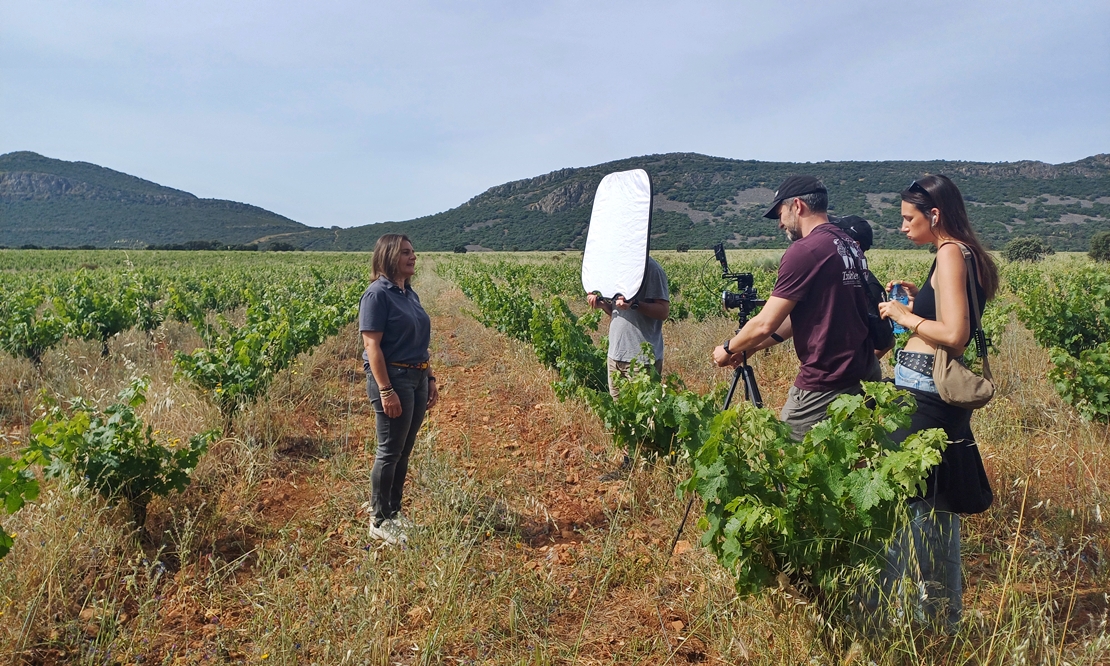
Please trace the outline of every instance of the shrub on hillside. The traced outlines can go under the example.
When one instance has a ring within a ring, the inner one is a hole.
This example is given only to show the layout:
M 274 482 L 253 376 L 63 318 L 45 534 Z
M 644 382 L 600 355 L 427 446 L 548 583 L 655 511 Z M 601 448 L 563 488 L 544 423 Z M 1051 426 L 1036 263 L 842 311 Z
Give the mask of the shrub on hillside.
M 1105 262 L 1110 262 L 1110 231 L 1103 231 L 1093 235 L 1091 239 L 1089 253 L 1090 258 L 1096 261 Z
M 1054 254 L 1055 250 L 1041 239 L 1034 237 L 1018 237 L 1007 243 L 1002 252 L 1004 259 L 1011 262 L 1022 261 L 1036 262 L 1041 260 L 1046 255 Z

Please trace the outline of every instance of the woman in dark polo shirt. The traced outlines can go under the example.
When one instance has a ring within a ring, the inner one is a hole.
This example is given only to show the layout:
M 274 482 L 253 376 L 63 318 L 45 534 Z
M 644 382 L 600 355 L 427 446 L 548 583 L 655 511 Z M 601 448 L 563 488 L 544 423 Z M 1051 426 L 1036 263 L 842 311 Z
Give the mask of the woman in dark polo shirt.
M 359 309 L 360 330 L 364 348 L 364 366 L 367 376 L 367 392 L 376 413 L 377 452 L 372 475 L 372 497 L 373 522 L 370 531 L 371 537 L 393 545 L 404 544 L 412 524 L 401 512 L 402 496 L 410 456 L 426 411 L 434 406 L 438 399 L 436 380 L 429 366 L 430 321 L 410 283 L 415 272 L 416 254 L 408 237 L 400 234 L 385 234 L 377 240 L 372 259 L 373 281 L 361 297 Z

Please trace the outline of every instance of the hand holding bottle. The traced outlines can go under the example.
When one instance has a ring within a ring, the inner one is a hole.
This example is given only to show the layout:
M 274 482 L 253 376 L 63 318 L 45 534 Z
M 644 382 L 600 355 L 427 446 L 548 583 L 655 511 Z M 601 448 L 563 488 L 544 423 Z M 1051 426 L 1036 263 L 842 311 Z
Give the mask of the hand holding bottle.
M 909 302 L 909 294 L 907 289 L 903 287 L 903 284 L 899 282 L 892 282 L 889 291 L 889 300 L 896 301 L 904 305 L 908 306 Z M 907 333 L 908 329 L 894 321 L 893 329 L 895 334 Z

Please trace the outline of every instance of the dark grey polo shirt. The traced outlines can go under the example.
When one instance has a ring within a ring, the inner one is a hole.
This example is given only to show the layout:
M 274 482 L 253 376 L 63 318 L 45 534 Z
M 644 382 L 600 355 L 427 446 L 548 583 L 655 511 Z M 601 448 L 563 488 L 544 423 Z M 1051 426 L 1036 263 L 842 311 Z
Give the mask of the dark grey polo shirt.
M 403 291 L 383 275 L 370 284 L 360 299 L 359 312 L 360 331 L 383 332 L 381 347 L 387 363 L 398 363 L 419 364 L 429 360 L 430 328 L 430 318 L 422 307 L 418 296 L 411 286 Z M 368 361 L 365 350 L 362 357 Z

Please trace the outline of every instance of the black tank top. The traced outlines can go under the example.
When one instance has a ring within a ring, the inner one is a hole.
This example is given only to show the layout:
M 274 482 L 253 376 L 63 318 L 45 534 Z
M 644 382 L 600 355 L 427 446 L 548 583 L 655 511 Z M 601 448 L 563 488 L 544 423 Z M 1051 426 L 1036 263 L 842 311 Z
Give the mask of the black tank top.
M 936 321 L 936 298 L 935 291 L 931 284 L 931 280 L 936 268 L 936 260 L 934 260 L 925 283 L 921 286 L 914 301 L 913 313 L 929 320 Z M 980 314 L 986 302 L 985 293 L 978 279 L 977 262 L 974 254 L 972 254 L 972 275 L 980 310 Z M 975 331 L 980 325 L 980 317 L 976 317 L 972 306 L 970 284 L 966 289 L 971 334 L 965 346 L 970 343 Z

